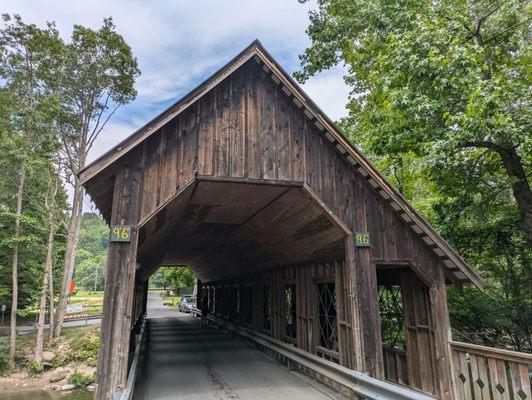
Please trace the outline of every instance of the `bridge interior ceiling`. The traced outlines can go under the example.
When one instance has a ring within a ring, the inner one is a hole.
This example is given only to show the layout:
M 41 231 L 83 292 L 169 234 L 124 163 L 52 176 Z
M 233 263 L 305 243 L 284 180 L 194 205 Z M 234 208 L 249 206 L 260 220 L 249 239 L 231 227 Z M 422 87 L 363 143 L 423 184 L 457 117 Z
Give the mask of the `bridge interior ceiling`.
M 158 268 L 165 265 L 188 265 L 200 280 L 207 282 L 225 279 L 285 265 L 344 259 L 345 230 L 315 196 L 301 182 L 279 183 L 231 181 L 223 181 L 198 178 L 180 190 L 178 195 L 160 209 L 146 221 L 141 221 L 137 258 L 141 266 L 137 273 L 144 281 Z

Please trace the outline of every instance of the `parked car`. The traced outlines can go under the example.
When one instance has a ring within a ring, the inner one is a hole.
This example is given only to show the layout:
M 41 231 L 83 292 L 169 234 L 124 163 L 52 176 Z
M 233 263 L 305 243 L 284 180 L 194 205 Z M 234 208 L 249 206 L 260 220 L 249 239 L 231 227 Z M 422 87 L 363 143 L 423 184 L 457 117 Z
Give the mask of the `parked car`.
M 197 304 L 196 301 L 196 297 L 190 296 L 183 296 L 183 298 L 179 306 L 179 311 L 187 313 L 191 312 L 193 308 L 195 308 Z

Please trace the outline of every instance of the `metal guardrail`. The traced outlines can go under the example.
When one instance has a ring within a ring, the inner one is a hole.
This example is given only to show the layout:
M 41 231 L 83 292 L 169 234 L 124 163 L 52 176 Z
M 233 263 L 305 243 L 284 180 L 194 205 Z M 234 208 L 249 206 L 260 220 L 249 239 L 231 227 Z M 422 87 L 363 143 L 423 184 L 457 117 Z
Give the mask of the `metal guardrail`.
M 355 371 L 319 357 L 295 347 L 289 344 L 281 342 L 265 335 L 255 332 L 247 328 L 237 325 L 209 314 L 209 320 L 218 325 L 225 328 L 238 335 L 246 338 L 266 348 L 307 369 L 317 373 L 335 383 L 346 388 L 362 398 L 370 400 L 433 400 L 436 398 L 377 379 L 371 377 L 359 371 Z M 199 310 L 193 310 L 197 316 Z
M 122 392 L 118 392 L 113 394 L 113 400 L 132 400 L 139 367 L 139 361 L 143 346 L 143 342 L 145 338 L 147 329 L 147 320 L 144 314 L 143 321 L 141 327 L 140 333 L 136 335 L 135 351 L 127 379 L 125 388 Z

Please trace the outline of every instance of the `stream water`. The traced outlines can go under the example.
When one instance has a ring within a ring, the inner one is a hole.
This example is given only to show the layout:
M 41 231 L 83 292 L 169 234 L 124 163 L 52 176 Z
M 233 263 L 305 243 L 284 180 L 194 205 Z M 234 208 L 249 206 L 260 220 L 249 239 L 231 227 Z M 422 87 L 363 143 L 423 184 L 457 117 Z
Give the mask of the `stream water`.
M 83 390 L 77 390 L 70 392 L 66 393 L 56 392 L 36 391 L 15 393 L 5 394 L 0 394 L 0 399 L 5 400 L 93 400 L 93 393 Z

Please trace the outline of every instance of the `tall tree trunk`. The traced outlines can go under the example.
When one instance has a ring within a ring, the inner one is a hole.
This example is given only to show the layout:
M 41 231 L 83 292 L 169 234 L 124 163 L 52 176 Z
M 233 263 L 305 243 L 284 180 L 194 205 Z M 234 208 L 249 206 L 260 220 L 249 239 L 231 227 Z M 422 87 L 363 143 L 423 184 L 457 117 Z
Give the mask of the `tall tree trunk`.
M 512 185 L 512 191 L 521 215 L 521 224 L 526 233 L 527 240 L 529 245 L 532 246 L 532 192 L 525 172 L 523 167 L 521 158 L 516 149 L 500 147 L 498 151 L 509 176 L 513 180 Z
M 54 336 L 54 314 L 55 302 L 54 295 L 53 272 L 53 265 L 52 263 L 49 270 L 49 344 L 51 344 L 53 340 Z
M 55 199 L 57 191 L 57 186 L 52 182 L 53 187 L 50 190 L 50 205 L 46 200 L 48 211 L 48 226 L 47 251 L 41 291 L 39 313 L 36 337 L 34 360 L 38 365 L 42 365 L 43 357 L 44 331 L 46 308 L 46 300 L 48 289 L 48 284 L 50 280 L 50 272 L 52 267 L 53 245 L 55 229 L 54 224 L 54 217 Z
M 98 271 L 99 271 L 99 267 L 96 267 L 95 270 L 95 277 L 94 286 L 93 290 L 96 291 L 97 289 L 98 280 L 99 276 Z
M 42 284 L 40 299 L 39 314 L 37 328 L 35 350 L 34 361 L 41 366 L 43 358 L 44 331 L 46 308 L 46 299 L 48 290 L 49 272 L 52 262 L 52 251 L 54 234 L 54 230 L 52 226 L 50 226 L 48 234 L 47 251 L 45 267 Z
M 18 298 L 18 260 L 19 246 L 18 239 L 20 235 L 20 215 L 22 212 L 22 199 L 26 175 L 25 162 L 24 159 L 20 162 L 19 171 L 19 179 L 16 200 L 17 201 L 16 208 L 16 216 L 15 221 L 13 254 L 12 269 L 12 297 L 10 329 L 10 340 L 9 361 L 12 367 L 14 366 L 14 362 L 16 346 L 16 334 Z
M 65 255 L 64 261 L 63 278 L 59 301 L 56 313 L 56 323 L 54 333 L 54 337 L 59 337 L 61 333 L 63 323 L 68 303 L 69 291 L 73 273 L 76 249 L 80 230 L 83 205 L 84 190 L 78 179 L 75 175 L 73 204 L 71 217 L 68 228 L 68 232 Z

